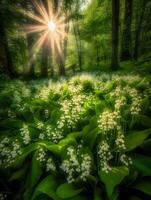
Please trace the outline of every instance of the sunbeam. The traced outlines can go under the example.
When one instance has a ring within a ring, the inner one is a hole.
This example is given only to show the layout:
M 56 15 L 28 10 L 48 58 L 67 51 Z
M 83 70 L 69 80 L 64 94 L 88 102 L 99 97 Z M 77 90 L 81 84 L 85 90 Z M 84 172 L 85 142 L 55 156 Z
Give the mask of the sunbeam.
M 62 56 L 61 41 L 63 38 L 67 37 L 67 35 L 65 31 L 65 24 L 63 19 L 61 19 L 59 11 L 55 14 L 52 8 L 51 2 L 49 1 L 47 1 L 47 5 L 45 7 L 45 5 L 41 3 L 37 3 L 36 0 L 34 3 L 36 11 L 35 14 L 34 14 L 30 12 L 26 12 L 26 15 L 36 23 L 31 25 L 31 24 L 26 26 L 25 29 L 25 30 L 27 33 L 28 34 L 38 33 L 39 34 L 39 38 L 32 48 L 33 50 L 33 55 L 35 56 L 39 51 L 42 47 L 44 45 L 46 45 L 51 48 L 50 51 L 53 57 L 55 57 L 55 55 L 54 55 L 56 51 Z M 47 44 L 46 41 L 50 43 L 51 44 Z

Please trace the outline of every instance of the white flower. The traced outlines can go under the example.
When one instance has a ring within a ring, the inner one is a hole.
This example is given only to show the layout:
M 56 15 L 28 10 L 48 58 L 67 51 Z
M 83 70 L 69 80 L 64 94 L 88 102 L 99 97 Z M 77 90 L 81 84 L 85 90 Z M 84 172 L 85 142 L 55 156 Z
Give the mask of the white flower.
M 127 166 L 130 166 L 128 165 L 132 164 L 132 159 L 125 154 L 122 154 L 120 157 L 120 159 L 121 163 Z
M 98 155 L 100 159 L 100 163 L 103 171 L 105 171 L 107 174 L 111 169 L 110 165 L 109 167 L 109 162 L 112 158 L 113 157 L 110 151 L 110 148 L 107 142 L 103 141 L 102 141 L 98 147 Z
M 118 150 L 122 150 L 126 149 L 125 144 L 125 137 L 123 131 L 122 132 L 121 127 L 119 127 L 117 131 L 117 135 L 116 138 L 115 143 L 118 149 Z
M 91 161 L 92 163 L 91 157 L 87 154 L 83 154 L 85 155 L 81 155 L 82 159 L 82 161 L 80 165 L 80 174 L 81 172 L 80 178 L 84 181 L 86 181 L 86 178 L 90 175 L 91 169 Z
M 50 170 L 55 171 L 56 169 L 56 167 L 54 161 L 51 159 L 53 158 L 49 158 L 46 163 L 46 171 L 52 171 Z
M 39 148 L 41 149 L 38 149 L 37 160 L 41 162 L 42 163 L 46 161 L 46 152 L 43 148 Z
M 49 124 L 46 128 L 46 132 L 48 139 L 55 143 L 59 143 L 57 142 L 63 138 L 63 130 L 58 128 L 54 128 L 50 125 Z
M 117 111 L 113 112 L 107 111 L 103 111 L 105 112 L 101 113 L 98 121 L 98 127 L 99 127 L 101 131 L 103 131 L 104 134 L 109 131 L 113 130 L 117 127 L 118 123 L 117 120 L 121 118 L 120 113 Z
M 25 124 L 24 123 L 23 128 L 20 129 L 21 137 L 22 135 L 23 142 L 25 145 L 29 144 L 31 140 L 29 130 L 27 125 Z
M 37 123 L 37 128 L 41 130 L 44 126 L 44 123 L 40 121 Z

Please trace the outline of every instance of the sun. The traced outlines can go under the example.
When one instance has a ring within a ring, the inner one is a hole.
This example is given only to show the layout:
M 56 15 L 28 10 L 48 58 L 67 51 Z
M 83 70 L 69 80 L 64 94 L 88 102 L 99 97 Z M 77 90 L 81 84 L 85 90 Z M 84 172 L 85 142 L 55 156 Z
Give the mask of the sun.
M 48 27 L 49 31 L 54 32 L 57 30 L 56 23 L 52 21 L 49 21 L 48 23 Z
M 56 51 L 60 54 L 62 54 L 61 43 L 62 39 L 64 39 L 67 35 L 65 31 L 65 27 L 64 18 L 63 20 L 60 16 L 60 12 L 54 13 L 53 8 L 52 4 L 51 6 L 51 1 L 47 0 L 47 5 L 43 6 L 45 5 L 42 3 L 37 3 L 35 0 L 34 4 L 36 12 L 35 13 L 31 12 L 27 12 L 25 13 L 29 18 L 33 20 L 33 24 L 29 25 L 28 24 L 25 28 L 25 32 L 26 30 L 27 34 L 37 34 L 39 37 L 33 47 L 33 55 L 34 55 L 39 52 L 40 49 L 45 45 L 49 46 L 51 49 L 51 54 L 53 54 L 53 58 Z M 34 23 L 35 21 L 35 25 Z M 49 41 L 49 45 L 48 43 Z

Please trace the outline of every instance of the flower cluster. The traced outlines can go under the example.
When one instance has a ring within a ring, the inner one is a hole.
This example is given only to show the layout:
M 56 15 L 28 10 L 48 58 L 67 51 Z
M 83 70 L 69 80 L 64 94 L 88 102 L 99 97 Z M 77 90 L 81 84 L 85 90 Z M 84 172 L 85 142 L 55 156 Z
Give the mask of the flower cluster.
M 126 148 L 125 145 L 125 137 L 123 132 L 119 126 L 119 129 L 117 129 L 117 134 L 116 138 L 115 143 L 119 151 L 120 150 L 124 150 Z
M 49 124 L 46 128 L 46 134 L 49 140 L 50 140 L 55 143 L 59 143 L 57 142 L 63 138 L 63 132 L 61 128 L 60 127 L 58 128 L 59 127 L 54 128 L 50 125 Z
M 63 160 L 62 165 L 61 163 L 61 168 L 67 175 L 67 179 L 68 183 L 70 183 L 74 182 L 75 179 L 74 176 L 77 170 L 79 171 L 79 164 L 75 151 L 72 147 L 68 147 L 67 151 L 68 159 Z
M 61 168 L 67 175 L 67 179 L 68 183 L 71 183 L 75 181 L 75 176 L 76 178 L 78 174 L 80 176 L 81 180 L 86 181 L 86 178 L 90 175 L 91 169 L 91 165 L 92 161 L 91 157 L 87 154 L 80 154 L 78 155 L 76 151 L 73 147 L 68 147 L 67 149 L 67 153 L 68 159 L 63 160 L 61 167 Z M 81 161 L 81 162 L 79 161 L 80 159 Z
M 115 110 L 121 110 L 121 109 L 126 103 L 126 98 L 124 96 L 115 100 Z
M 56 169 L 55 163 L 54 162 L 52 158 L 48 158 L 47 162 L 46 163 L 46 171 L 55 171 Z
M 117 127 L 118 123 L 117 124 L 117 119 L 121 117 L 120 116 L 118 112 L 115 112 L 105 111 L 101 113 L 98 121 L 98 126 L 100 129 L 104 134 L 109 131 L 113 130 Z
M 20 130 L 21 135 L 23 140 L 23 142 L 25 145 L 29 144 L 31 140 L 30 135 L 30 133 L 27 125 L 25 123 L 22 128 Z
M 84 95 L 76 95 L 71 98 L 72 99 L 67 100 L 67 99 L 62 102 L 61 101 L 61 106 L 62 116 L 60 118 L 59 122 L 58 122 L 61 127 L 66 125 L 69 128 L 74 128 L 77 123 L 81 118 L 84 113 L 85 109 L 84 111 L 83 105 L 82 107 L 84 101 L 86 98 L 86 96 Z
M 128 165 L 132 164 L 132 159 L 125 154 L 122 154 L 120 157 L 120 159 L 121 163 L 127 166 L 130 166 Z
M 42 148 L 40 148 L 39 150 L 38 148 L 37 157 L 36 159 L 39 161 L 41 162 L 39 163 L 42 163 L 46 161 L 46 151 Z
M 140 113 L 141 109 L 141 106 L 142 100 L 140 96 L 136 96 L 138 97 L 133 97 L 131 106 L 130 111 L 132 115 L 136 115 Z
M 80 178 L 84 181 L 86 181 L 86 178 L 90 175 L 91 169 L 91 164 L 92 160 L 90 156 L 88 154 L 85 154 L 81 155 L 82 160 L 80 166 L 80 171 L 81 173 Z
M 105 171 L 106 173 L 110 173 L 108 172 L 112 169 L 111 168 L 109 164 L 109 162 L 112 158 L 113 157 L 111 153 L 109 144 L 105 141 L 102 141 L 98 147 L 98 155 L 100 159 L 100 163 L 102 168 L 102 171 Z
M 37 123 L 37 128 L 41 130 L 43 129 L 44 125 L 44 123 L 40 121 Z
M 11 143 L 10 139 L 9 140 L 6 136 L 0 143 L 0 158 L 1 156 L 0 164 L 3 165 L 1 164 L 5 163 L 5 167 L 7 167 L 11 165 L 14 161 L 17 156 L 21 155 L 22 151 L 21 153 L 20 145 L 17 139 L 14 140 L 11 144 L 11 147 L 10 145 L 10 141 Z

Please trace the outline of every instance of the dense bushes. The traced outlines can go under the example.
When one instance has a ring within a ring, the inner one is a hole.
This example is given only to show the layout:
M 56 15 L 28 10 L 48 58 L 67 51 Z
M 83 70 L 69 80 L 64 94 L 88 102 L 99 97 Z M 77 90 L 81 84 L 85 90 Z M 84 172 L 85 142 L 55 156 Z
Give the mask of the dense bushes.
M 108 199 L 123 199 L 123 194 L 125 199 L 149 199 L 151 183 L 151 157 L 150 159 L 151 151 L 149 147 L 151 143 L 150 137 L 151 131 L 151 119 L 148 117 L 151 110 L 150 100 L 151 92 L 149 79 L 131 75 L 120 76 L 118 75 L 107 75 L 95 76 L 85 74 L 78 75 L 67 80 L 53 81 L 33 81 L 26 83 L 20 81 L 16 81 L 1 84 L 2 90 L 0 97 L 1 108 L 0 113 L 1 120 L 0 125 L 1 130 L 0 141 L 1 194 L 1 200 L 6 194 L 8 199 L 23 199 L 27 200 L 42 199 L 51 199 L 58 200 L 62 199 L 79 200 L 91 199 L 95 200 Z

